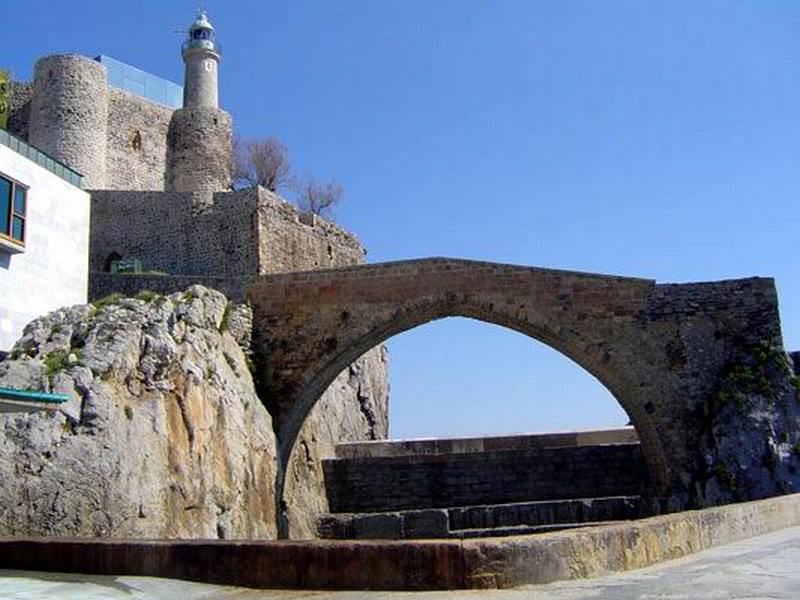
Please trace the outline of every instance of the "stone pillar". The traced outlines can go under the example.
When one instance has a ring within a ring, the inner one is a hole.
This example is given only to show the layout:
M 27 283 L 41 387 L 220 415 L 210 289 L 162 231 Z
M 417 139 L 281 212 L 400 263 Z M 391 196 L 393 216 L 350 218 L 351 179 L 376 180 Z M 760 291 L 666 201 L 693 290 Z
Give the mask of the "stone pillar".
M 167 164 L 165 187 L 166 191 L 185 192 L 218 192 L 230 189 L 232 158 L 232 120 L 229 114 L 219 109 L 203 107 L 177 109 L 173 114 L 168 131 Z
M 34 87 L 29 124 L 29 143 L 84 175 L 84 186 L 88 189 L 99 189 L 105 187 L 106 177 L 106 145 L 108 114 L 108 90 L 105 66 L 91 59 L 75 55 L 53 55 L 39 60 L 36 65 Z

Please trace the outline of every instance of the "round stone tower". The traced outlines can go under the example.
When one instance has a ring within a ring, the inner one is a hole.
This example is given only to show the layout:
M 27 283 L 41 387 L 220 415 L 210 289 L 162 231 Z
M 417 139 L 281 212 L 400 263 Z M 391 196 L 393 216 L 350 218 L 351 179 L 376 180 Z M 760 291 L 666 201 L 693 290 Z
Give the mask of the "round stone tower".
M 76 55 L 54 55 L 40 59 L 36 64 L 34 85 L 29 124 L 29 142 L 33 145 L 82 174 L 84 178 L 84 186 L 89 189 L 101 189 L 105 186 L 107 121 L 108 117 L 108 87 L 105 67 L 96 61 Z
M 184 87 L 184 107 L 173 112 L 169 128 L 167 143 L 167 163 L 165 187 L 168 191 L 187 192 L 215 192 L 229 189 L 231 181 L 232 151 L 232 120 L 229 114 L 218 108 L 218 68 L 221 55 L 212 26 L 205 13 L 201 11 L 188 31 L 188 36 L 182 47 L 182 55 L 186 65 Z
M 232 120 L 229 114 L 219 109 L 203 107 L 177 109 L 173 114 L 169 125 L 167 141 L 167 167 L 165 187 L 167 191 L 186 192 L 217 192 L 229 189 L 231 181 L 232 151 Z
M 201 10 L 188 32 L 188 37 L 184 42 L 182 48 L 182 54 L 185 65 L 184 98 L 183 103 L 184 108 L 204 107 L 211 108 L 218 108 L 218 70 L 221 53 L 217 43 L 214 29 L 209 21 L 205 12 Z

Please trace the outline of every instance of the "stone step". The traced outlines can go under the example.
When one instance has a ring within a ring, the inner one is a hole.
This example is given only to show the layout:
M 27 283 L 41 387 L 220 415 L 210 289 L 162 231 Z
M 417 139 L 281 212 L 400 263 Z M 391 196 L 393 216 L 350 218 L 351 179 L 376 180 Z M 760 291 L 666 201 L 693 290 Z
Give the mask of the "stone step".
M 593 527 L 618 522 L 616 521 L 603 521 L 599 522 L 577 523 L 565 523 L 548 525 L 534 526 L 518 525 L 520 526 L 474 529 L 470 529 L 458 530 L 450 533 L 449 538 L 476 538 L 499 537 L 517 535 L 527 535 L 587 527 Z
M 616 496 L 609 497 L 514 503 L 506 504 L 390 512 L 335 514 L 323 515 L 318 522 L 318 531 L 321 537 L 332 539 L 401 539 L 498 536 L 525 533 L 536 533 L 599 523 L 639 518 L 652 514 L 651 507 L 639 496 Z

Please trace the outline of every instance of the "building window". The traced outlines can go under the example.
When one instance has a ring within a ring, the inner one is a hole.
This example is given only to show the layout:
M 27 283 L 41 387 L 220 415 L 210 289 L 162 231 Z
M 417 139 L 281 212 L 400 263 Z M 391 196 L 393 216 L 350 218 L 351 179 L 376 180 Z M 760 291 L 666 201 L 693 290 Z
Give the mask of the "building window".
M 20 245 L 24 245 L 26 229 L 26 212 L 27 188 L 21 184 L 4 176 L 0 176 L 0 237 Z

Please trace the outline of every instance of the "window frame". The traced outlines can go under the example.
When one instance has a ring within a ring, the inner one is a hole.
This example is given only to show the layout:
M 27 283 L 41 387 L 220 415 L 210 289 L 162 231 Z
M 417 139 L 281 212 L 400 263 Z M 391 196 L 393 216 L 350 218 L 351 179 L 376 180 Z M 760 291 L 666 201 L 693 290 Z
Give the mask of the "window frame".
M 9 176 L 4 173 L 0 172 L 0 178 L 10 183 L 9 205 L 8 214 L 4 215 L 7 220 L 7 230 L 0 229 L 0 242 L 5 242 L 13 245 L 22 250 L 25 246 L 27 235 L 27 217 L 29 196 L 28 194 L 30 187 Z M 24 207 L 22 213 L 16 212 L 16 197 L 18 188 L 23 190 L 24 200 Z M 13 236 L 14 218 L 19 219 L 22 223 L 22 232 L 21 239 L 18 239 Z

